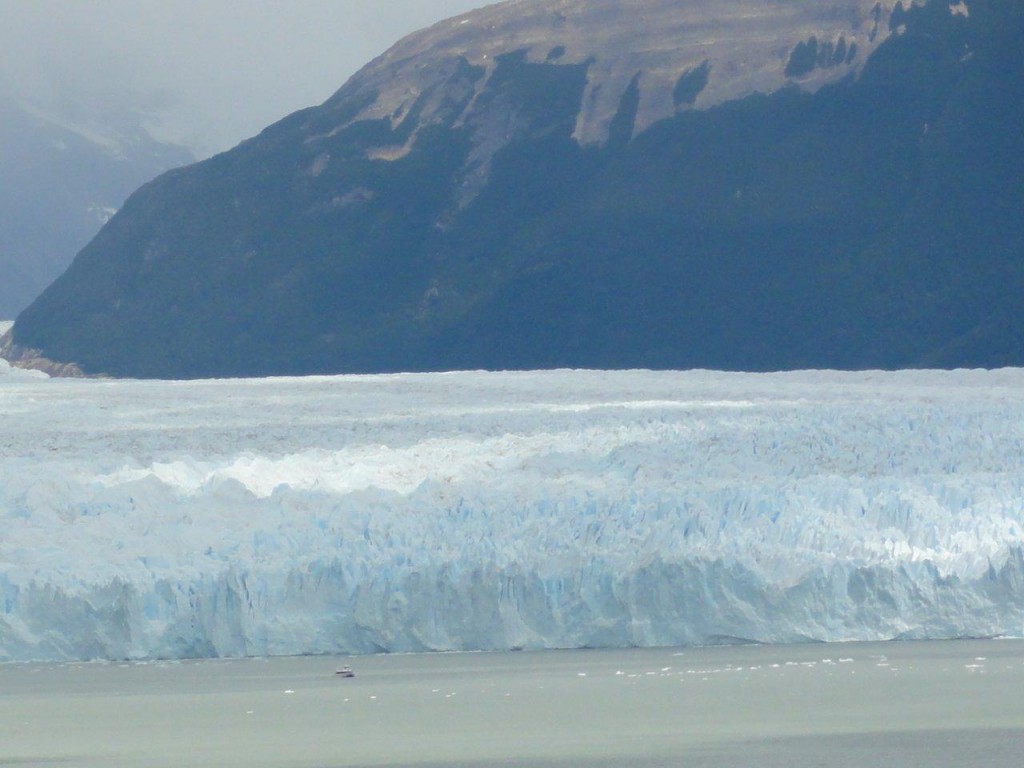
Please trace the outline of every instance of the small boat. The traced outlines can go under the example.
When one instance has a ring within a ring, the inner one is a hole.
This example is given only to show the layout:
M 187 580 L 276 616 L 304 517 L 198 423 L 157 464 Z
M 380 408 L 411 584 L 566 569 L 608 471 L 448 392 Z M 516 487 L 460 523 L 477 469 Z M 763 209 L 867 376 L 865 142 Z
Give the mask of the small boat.
M 337 669 L 334 674 L 339 677 L 349 678 L 353 678 L 355 674 L 351 667 L 346 665 Z

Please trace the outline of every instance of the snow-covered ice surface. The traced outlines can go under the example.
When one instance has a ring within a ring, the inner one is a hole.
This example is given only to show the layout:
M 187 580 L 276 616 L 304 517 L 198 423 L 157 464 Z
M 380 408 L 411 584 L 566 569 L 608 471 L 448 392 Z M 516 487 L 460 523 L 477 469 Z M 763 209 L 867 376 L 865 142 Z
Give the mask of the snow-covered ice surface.
M 475 373 L 190 382 L 156 382 L 41 379 L 10 368 L 0 371 L 0 659 L 63 659 L 685 644 L 741 640 L 777 642 L 1024 634 L 1024 370 L 946 372 L 734 374 L 703 372 L 605 372 Z

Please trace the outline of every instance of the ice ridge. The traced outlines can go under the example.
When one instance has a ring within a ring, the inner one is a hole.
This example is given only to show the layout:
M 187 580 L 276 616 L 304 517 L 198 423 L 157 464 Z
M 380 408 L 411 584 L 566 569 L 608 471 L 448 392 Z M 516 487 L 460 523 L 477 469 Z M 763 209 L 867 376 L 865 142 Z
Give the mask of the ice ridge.
M 731 641 L 778 642 L 1024 635 L 1024 370 L 995 371 L 750 374 L 646 372 L 483 373 L 190 382 L 77 381 L 0 375 L 0 660 L 56 660 L 695 644 Z

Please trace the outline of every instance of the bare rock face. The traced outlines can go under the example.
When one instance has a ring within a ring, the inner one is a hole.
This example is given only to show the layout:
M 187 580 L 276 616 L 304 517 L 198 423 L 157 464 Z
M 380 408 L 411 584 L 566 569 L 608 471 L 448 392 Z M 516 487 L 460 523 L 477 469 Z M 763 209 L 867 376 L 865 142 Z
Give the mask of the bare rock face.
M 439 123 L 471 126 L 475 153 L 470 158 L 477 171 L 502 147 L 515 138 L 519 122 L 506 104 L 482 101 L 502 57 L 521 53 L 527 62 L 586 66 L 586 86 L 572 135 L 581 145 L 602 145 L 608 142 L 625 97 L 633 101 L 632 120 L 625 130 L 630 138 L 656 122 L 688 110 L 702 110 L 756 93 L 769 94 L 791 85 L 810 92 L 858 72 L 872 52 L 889 37 L 894 0 L 508 0 L 440 23 L 407 37 L 361 71 L 324 106 L 346 115 L 328 135 L 359 121 L 384 119 L 396 128 L 412 113 L 418 124 L 402 145 L 369 150 L 374 159 L 396 159 L 408 153 L 422 129 Z M 366 104 L 352 116 L 351 104 Z M 479 74 L 470 80 L 464 75 L 474 69 Z M 484 181 L 478 178 L 472 188 L 477 191 Z
M 47 359 L 37 350 L 26 349 L 15 344 L 9 328 L 3 328 L 4 324 L 0 324 L 0 373 L 3 373 L 5 368 L 13 367 L 18 369 L 41 372 L 51 376 L 66 378 L 75 378 L 86 377 L 80 367 L 73 363 L 60 363 Z

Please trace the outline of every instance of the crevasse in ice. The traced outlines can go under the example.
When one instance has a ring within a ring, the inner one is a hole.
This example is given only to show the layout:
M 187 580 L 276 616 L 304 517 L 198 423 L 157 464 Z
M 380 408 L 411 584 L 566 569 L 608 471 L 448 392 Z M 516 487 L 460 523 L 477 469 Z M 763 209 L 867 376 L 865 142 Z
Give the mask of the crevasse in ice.
M 5 366 L 0 380 L 0 660 L 67 659 L 688 644 L 730 641 L 777 642 L 1024 634 L 1024 371 L 733 374 L 706 372 L 601 372 L 475 373 L 189 382 L 41 380 Z

